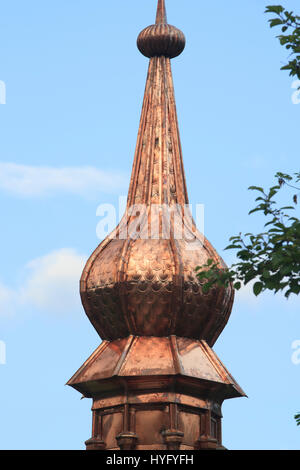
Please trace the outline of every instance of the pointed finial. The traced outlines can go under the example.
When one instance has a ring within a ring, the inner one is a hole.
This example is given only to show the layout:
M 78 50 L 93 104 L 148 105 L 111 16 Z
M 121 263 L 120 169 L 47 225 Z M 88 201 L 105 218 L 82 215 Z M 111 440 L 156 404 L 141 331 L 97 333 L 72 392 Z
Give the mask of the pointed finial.
M 157 12 L 156 19 L 156 24 L 167 24 L 167 17 L 166 13 L 165 0 L 158 0 Z
M 166 13 L 165 0 L 158 0 L 156 20 L 156 24 L 147 27 L 141 32 L 137 40 L 137 44 L 138 48 L 142 54 L 149 58 L 162 56 L 172 58 L 179 56 L 185 48 L 185 36 L 179 29 L 167 23 L 167 17 Z

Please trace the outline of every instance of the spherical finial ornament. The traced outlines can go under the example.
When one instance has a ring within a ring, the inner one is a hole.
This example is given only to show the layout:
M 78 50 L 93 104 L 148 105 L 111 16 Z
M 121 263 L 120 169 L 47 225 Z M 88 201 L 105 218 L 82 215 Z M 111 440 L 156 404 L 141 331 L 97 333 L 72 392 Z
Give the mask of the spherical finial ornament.
M 138 48 L 143 55 L 149 58 L 163 56 L 170 58 L 174 58 L 180 55 L 184 50 L 186 41 L 183 32 L 177 28 L 168 24 L 162 23 L 149 26 L 140 33 L 137 40 L 137 44 Z

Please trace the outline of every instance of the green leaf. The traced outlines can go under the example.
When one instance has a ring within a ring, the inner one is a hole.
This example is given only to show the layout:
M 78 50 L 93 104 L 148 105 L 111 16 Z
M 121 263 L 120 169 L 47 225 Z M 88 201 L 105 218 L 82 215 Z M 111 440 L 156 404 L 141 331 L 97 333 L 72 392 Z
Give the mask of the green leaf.
M 256 297 L 257 296 L 262 292 L 263 287 L 263 283 L 259 282 L 256 282 L 253 287 L 253 291 Z
M 258 207 L 250 211 L 249 212 L 248 214 L 250 215 L 254 213 L 262 210 L 262 208 Z
M 267 6 L 266 9 L 265 13 L 271 13 L 282 14 L 280 13 L 284 12 L 284 8 L 280 5 L 275 5 L 277 6 L 272 5 L 271 6 Z
M 209 292 L 210 288 L 207 284 L 205 285 L 203 285 L 202 288 L 203 293 L 206 294 Z
M 271 28 L 275 26 L 277 26 L 285 23 L 284 22 L 284 21 L 278 18 L 276 19 L 269 20 L 270 24 L 270 26 Z
M 240 290 L 242 285 L 241 282 L 236 282 L 233 286 L 236 290 Z
M 256 186 L 251 186 L 247 189 L 252 190 L 256 190 L 262 192 L 264 194 L 265 194 L 263 188 Z

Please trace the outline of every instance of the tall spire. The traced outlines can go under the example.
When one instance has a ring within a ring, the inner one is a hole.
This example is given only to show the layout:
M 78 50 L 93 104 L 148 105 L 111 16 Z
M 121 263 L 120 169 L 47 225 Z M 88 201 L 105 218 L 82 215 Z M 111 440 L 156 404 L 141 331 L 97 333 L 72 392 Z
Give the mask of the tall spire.
M 137 142 L 131 181 L 128 197 L 129 206 L 136 204 L 149 204 L 153 203 L 166 204 L 176 203 L 181 204 L 188 204 L 188 199 L 183 164 L 174 93 L 170 60 L 164 57 L 152 57 L 150 62 Z
M 128 205 L 157 203 L 162 204 L 188 204 L 188 199 L 183 165 L 181 145 L 179 132 L 170 59 L 181 54 L 185 46 L 185 37 L 181 31 L 167 23 L 165 4 L 164 0 L 159 0 L 157 9 L 156 24 L 145 28 L 138 37 L 137 44 L 141 53 L 150 58 L 150 61 L 138 136 L 131 181 L 128 197 Z
M 167 23 L 164 0 L 158 0 L 156 23 L 143 30 L 138 37 L 138 48 L 150 61 L 126 210 L 125 214 L 117 228 L 104 239 L 88 260 L 81 277 L 80 289 L 82 302 L 87 316 L 104 342 L 67 383 L 88 397 L 93 398 L 93 423 L 92 438 L 85 442 L 88 450 L 184 450 L 222 448 L 221 427 L 221 406 L 224 399 L 243 396 L 243 392 L 213 352 L 211 348 L 224 328 L 230 315 L 233 301 L 233 288 L 217 286 L 206 294 L 195 272 L 196 266 L 204 265 L 212 258 L 218 266 L 225 267 L 221 258 L 206 239 L 188 223 L 184 206 L 188 201 L 177 118 L 170 59 L 178 56 L 184 50 L 185 38 L 181 31 Z M 166 231 L 169 219 L 173 220 Z
M 167 22 L 167 17 L 166 13 L 165 0 L 158 0 L 157 12 L 156 19 L 156 24 L 166 24 Z
M 197 230 L 186 209 L 188 198 L 184 171 L 171 68 L 171 58 L 178 56 L 184 50 L 185 38 L 180 30 L 168 24 L 156 24 L 144 29 L 139 36 L 137 42 L 140 51 L 150 59 L 147 79 L 127 203 L 127 209 L 118 227 L 98 247 L 87 262 L 81 278 L 81 297 L 87 315 L 101 337 L 106 340 L 114 340 L 130 334 L 141 336 L 167 336 L 175 334 L 184 337 L 205 339 L 211 347 L 224 328 L 231 312 L 234 291 L 230 285 L 227 289 L 219 288 L 205 296 L 195 271 L 196 266 L 203 265 L 210 259 L 224 267 L 224 263 L 212 246 Z M 167 225 L 167 218 L 172 211 L 179 216 L 173 220 L 169 236 L 165 236 L 163 221 Z M 131 237 L 132 229 L 136 220 L 139 220 L 138 230 L 140 237 Z M 158 11 L 164 15 L 165 5 L 161 0 L 158 4 Z M 167 214 L 156 211 L 167 207 L 172 210 Z M 184 227 L 184 234 L 178 237 L 177 227 Z M 116 288 L 117 296 L 112 293 Z

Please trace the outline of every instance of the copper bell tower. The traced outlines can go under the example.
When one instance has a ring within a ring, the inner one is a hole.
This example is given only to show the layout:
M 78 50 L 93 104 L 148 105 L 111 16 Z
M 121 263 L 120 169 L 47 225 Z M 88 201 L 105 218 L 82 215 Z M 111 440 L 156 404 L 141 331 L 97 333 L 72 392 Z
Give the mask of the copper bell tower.
M 137 44 L 141 53 L 150 59 L 147 80 L 125 216 L 113 233 L 100 244 L 86 264 L 80 282 L 81 299 L 87 316 L 103 341 L 98 348 L 67 383 L 93 401 L 92 411 L 93 415 L 92 437 L 86 443 L 87 450 L 181 450 L 222 449 L 221 420 L 221 406 L 225 399 L 244 396 L 244 393 L 211 349 L 227 323 L 232 307 L 234 295 L 233 288 L 216 287 L 207 294 L 202 293 L 201 284 L 195 274 L 195 266 L 204 265 L 210 257 L 224 267 L 224 262 L 211 245 L 197 230 L 194 222 L 186 208 L 188 202 L 171 69 L 171 59 L 180 55 L 185 46 L 185 35 L 177 28 L 168 24 L 164 0 L 158 0 L 156 23 L 144 29 L 138 37 Z M 167 238 L 164 231 L 168 211 L 160 207 L 169 209 L 175 219 Z M 148 235 L 149 226 L 157 228 L 156 236 Z M 177 229 L 183 229 L 184 237 L 176 236 Z M 134 235 L 127 229 L 135 225 Z

